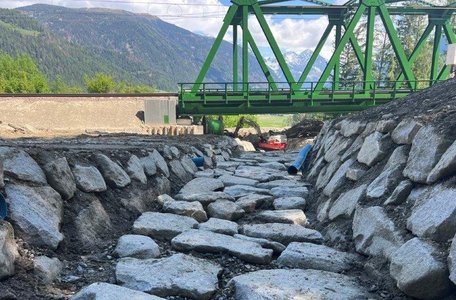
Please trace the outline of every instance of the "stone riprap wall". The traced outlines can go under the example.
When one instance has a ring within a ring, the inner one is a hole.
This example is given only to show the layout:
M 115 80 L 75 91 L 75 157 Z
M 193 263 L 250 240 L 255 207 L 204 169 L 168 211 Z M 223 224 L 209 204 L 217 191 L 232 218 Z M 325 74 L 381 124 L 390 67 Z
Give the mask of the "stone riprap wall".
M 184 145 L 177 147 L 150 142 L 134 147 L 115 150 L 94 145 L 86 149 L 56 148 L 44 149 L 40 147 L 0 147 L 0 192 L 5 195 L 9 213 L 5 221 L 0 221 L 0 283 L 19 271 L 17 265 L 32 264 L 33 275 L 47 283 L 52 282 L 62 272 L 63 264 L 57 257 L 66 259 L 66 267 L 71 261 L 71 254 L 77 253 L 77 256 L 99 250 L 106 246 L 107 241 L 115 239 L 130 228 L 134 220 L 142 213 L 160 206 L 157 202 L 157 196 L 179 190 L 182 186 L 193 178 L 198 169 L 191 159 L 194 156 L 204 157 L 205 167 L 212 167 L 216 161 L 223 161 L 232 155 L 231 150 L 238 146 L 233 139 L 221 138 L 212 144 L 204 144 L 193 141 L 193 145 Z M 20 272 L 16 281 L 24 280 L 20 289 L 24 290 L 37 288 L 35 281 L 25 282 L 27 276 Z M 67 278 L 62 275 L 62 282 L 74 280 L 73 275 Z M 3 296 L 7 296 L 8 286 L 2 288 Z M 29 294 L 21 297 L 33 297 Z
M 439 299 L 455 294 L 456 272 L 456 140 L 444 134 L 434 124 L 411 118 L 400 119 L 389 113 L 377 121 L 367 121 L 356 117 L 326 123 L 316 141 L 306 173 L 307 180 L 315 184 L 313 206 L 323 234 L 328 242 L 346 250 L 354 249 L 369 258 L 364 267 L 366 271 L 380 279 L 386 274 L 399 289 L 409 296 L 421 299 Z

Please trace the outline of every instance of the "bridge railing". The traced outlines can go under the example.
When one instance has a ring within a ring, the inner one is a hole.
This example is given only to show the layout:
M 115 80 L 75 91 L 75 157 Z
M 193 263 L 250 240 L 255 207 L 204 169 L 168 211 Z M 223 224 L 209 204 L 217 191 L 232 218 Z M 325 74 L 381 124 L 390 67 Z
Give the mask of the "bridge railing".
M 431 86 L 440 81 L 436 80 L 425 80 L 407 81 L 404 80 L 400 81 L 341 81 L 335 82 L 331 81 L 325 82 L 314 81 L 306 82 L 299 86 L 294 83 L 290 84 L 286 82 L 252 82 L 248 83 L 238 82 L 204 82 L 198 85 L 194 83 L 179 83 L 179 97 L 181 101 L 201 100 L 206 101 L 249 100 L 280 100 L 280 95 L 288 97 L 285 99 L 304 100 L 308 99 L 313 100 L 333 100 L 335 99 L 346 100 L 364 97 L 376 98 L 376 96 L 392 99 L 406 95 Z

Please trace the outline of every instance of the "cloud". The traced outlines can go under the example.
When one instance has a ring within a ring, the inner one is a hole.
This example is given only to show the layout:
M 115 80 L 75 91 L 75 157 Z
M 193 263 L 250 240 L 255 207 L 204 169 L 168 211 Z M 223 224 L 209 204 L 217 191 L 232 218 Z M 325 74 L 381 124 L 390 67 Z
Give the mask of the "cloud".
M 39 3 L 63 6 L 76 8 L 83 7 L 97 7 L 128 10 L 137 13 L 146 13 L 157 16 L 165 21 L 199 34 L 214 37 L 218 34 L 228 7 L 218 0 L 161 0 L 157 2 L 146 0 L 27 0 L 23 1 L 11 0 L 1 0 L 0 7 L 13 8 Z M 307 49 L 314 49 L 328 23 L 327 17 L 314 17 L 310 19 L 302 19 L 266 16 L 269 24 L 277 42 L 283 51 L 301 52 Z M 249 19 L 251 32 L 261 50 L 268 48 L 268 43 L 255 17 L 251 16 Z M 327 41 L 322 53 L 322 57 L 329 58 L 332 51 L 332 38 Z M 228 41 L 232 42 L 231 29 L 225 38 Z

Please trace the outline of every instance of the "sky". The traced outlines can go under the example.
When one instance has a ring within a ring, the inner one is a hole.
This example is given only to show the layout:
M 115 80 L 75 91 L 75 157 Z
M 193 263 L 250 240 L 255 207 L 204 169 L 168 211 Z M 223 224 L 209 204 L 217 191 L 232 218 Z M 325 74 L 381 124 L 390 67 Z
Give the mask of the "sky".
M 83 7 L 99 7 L 125 10 L 137 13 L 146 13 L 158 16 L 163 20 L 196 33 L 211 37 L 215 37 L 219 31 L 224 17 L 230 4 L 229 0 L 0 0 L 0 7 L 7 8 L 14 8 L 39 3 L 56 5 L 76 8 Z M 267 16 L 267 20 L 277 42 L 283 52 L 290 51 L 300 53 L 307 49 L 313 50 L 318 42 L 328 23 L 327 17 L 315 16 L 302 17 L 294 16 Z M 252 15 L 249 19 L 249 27 L 256 42 L 265 56 L 272 56 L 268 43 L 256 19 Z M 333 35 L 328 40 L 322 52 L 324 58 L 329 59 L 332 51 Z M 302 5 L 303 1 L 289 1 L 286 5 Z M 232 41 L 231 29 L 225 38 L 228 41 Z

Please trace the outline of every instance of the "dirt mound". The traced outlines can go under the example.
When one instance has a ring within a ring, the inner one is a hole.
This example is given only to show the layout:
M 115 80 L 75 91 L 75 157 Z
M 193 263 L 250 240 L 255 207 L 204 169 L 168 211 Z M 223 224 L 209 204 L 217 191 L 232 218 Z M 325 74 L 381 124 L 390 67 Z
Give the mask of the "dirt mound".
M 287 130 L 285 132 L 288 138 L 294 138 L 313 137 L 317 136 L 321 129 L 323 125 L 322 121 L 315 120 L 305 119 L 300 122 L 294 126 Z
M 439 83 L 430 88 L 424 90 L 381 106 L 364 111 L 353 116 L 351 119 L 356 120 L 363 120 L 369 122 L 374 122 L 379 120 L 386 115 L 390 114 L 399 119 L 414 118 L 426 124 L 433 123 L 446 135 L 453 138 L 456 137 L 456 79 L 452 79 L 447 81 Z

